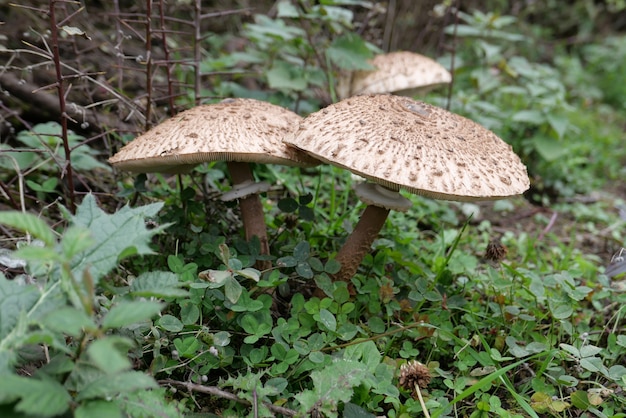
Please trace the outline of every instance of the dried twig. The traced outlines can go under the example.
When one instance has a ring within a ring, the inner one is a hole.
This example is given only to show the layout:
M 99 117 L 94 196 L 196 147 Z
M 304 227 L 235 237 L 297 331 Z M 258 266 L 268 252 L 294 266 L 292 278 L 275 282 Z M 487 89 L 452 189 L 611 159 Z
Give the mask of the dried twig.
M 208 386 L 187 382 L 179 381 L 172 379 L 163 379 L 158 381 L 160 385 L 171 385 L 185 388 L 190 391 L 193 392 L 203 393 L 230 400 L 248 406 L 252 406 L 252 403 L 246 400 L 242 399 L 231 393 L 214 386 Z M 293 410 L 275 405 L 265 402 L 262 404 L 267 407 L 270 411 L 287 416 L 295 416 L 297 412 Z

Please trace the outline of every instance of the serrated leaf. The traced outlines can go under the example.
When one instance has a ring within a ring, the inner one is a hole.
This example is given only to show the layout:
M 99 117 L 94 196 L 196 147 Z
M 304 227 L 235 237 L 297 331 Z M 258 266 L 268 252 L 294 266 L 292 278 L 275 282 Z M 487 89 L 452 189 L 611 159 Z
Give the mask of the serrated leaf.
M 88 384 L 80 391 L 76 397 L 77 401 L 88 399 L 103 398 L 112 397 L 120 393 L 131 393 L 137 390 L 153 388 L 158 387 L 156 381 L 151 377 L 141 372 L 135 371 L 130 371 L 117 374 L 112 376 L 108 375 L 96 379 Z
M 359 36 L 353 33 L 349 33 L 338 37 L 334 40 L 326 51 L 327 57 L 336 65 L 341 69 L 350 70 L 375 70 L 375 68 L 367 61 L 373 57 L 373 53 L 368 47 L 364 40 Z
M 44 221 L 32 214 L 28 213 L 24 213 L 17 211 L 2 211 L 0 214 L 0 223 L 27 233 L 39 239 L 49 246 L 53 246 L 56 241 L 53 231 Z
M 66 259 L 70 260 L 72 257 L 90 247 L 94 242 L 91 236 L 91 233 L 88 229 L 75 226 L 70 226 L 63 234 L 61 242 L 61 248 Z
M 152 271 L 143 273 L 133 280 L 130 287 L 130 294 L 137 296 L 162 298 L 175 297 L 187 297 L 189 293 L 186 289 L 181 289 L 182 283 L 179 282 L 178 277 L 175 273 L 159 271 Z
M 64 261 L 63 258 L 55 248 L 49 247 L 41 247 L 33 243 L 33 244 L 21 247 L 21 248 L 13 253 L 14 257 L 25 260 L 29 262 L 38 262 L 45 263 L 49 264 L 53 262 L 58 262 L 60 263 Z
M 53 311 L 44 316 L 42 320 L 43 325 L 49 329 L 72 336 L 77 337 L 81 335 L 86 330 L 95 330 L 97 327 L 90 317 L 86 315 L 84 311 L 70 307 L 65 307 L 54 311 Z
M 23 338 L 26 332 L 26 323 L 25 319 L 26 313 L 32 309 L 39 299 L 40 293 L 36 286 L 32 285 L 21 285 L 16 281 L 8 280 L 0 273 L 0 374 L 8 371 L 16 358 L 17 350 L 20 346 L 20 339 Z M 22 326 L 19 326 L 21 317 Z
M 60 383 L 52 380 L 41 380 L 31 377 L 24 377 L 11 374 L 5 374 L 0 381 L 0 403 L 8 403 L 19 399 L 19 401 L 15 406 L 15 410 L 21 412 L 39 417 L 53 417 L 61 414 L 68 410 L 71 398 L 68 392 Z
M 371 373 L 367 372 L 367 367 L 362 362 L 347 360 L 336 360 L 330 365 L 321 370 L 317 370 L 311 373 L 311 378 L 314 384 L 314 391 L 306 390 L 300 393 L 295 396 L 300 403 L 304 411 L 308 412 L 314 405 L 318 406 L 320 411 L 328 416 L 337 416 L 336 409 L 339 402 L 348 402 L 351 398 L 353 394 L 353 388 L 361 384 L 367 379 L 371 379 Z
M 102 329 L 108 329 L 119 328 L 148 320 L 152 318 L 159 313 L 164 306 L 162 303 L 151 301 L 125 301 L 117 304 L 106 314 L 102 322 Z
M 83 402 L 74 412 L 74 418 L 121 418 L 123 417 L 121 409 L 116 403 L 103 400 L 94 400 L 96 401 Z
M 180 405 L 174 400 L 167 401 L 172 398 L 165 388 L 159 388 L 147 391 L 136 391 L 132 393 L 123 393 L 116 398 L 114 402 L 124 410 L 125 416 L 130 417 L 170 418 L 182 418 L 186 415 L 182 414 L 185 409 L 183 405 Z
M 150 230 L 146 228 L 145 218 L 155 216 L 164 204 L 161 202 L 135 208 L 126 206 L 113 214 L 107 214 L 99 208 L 93 195 L 88 194 L 77 208 L 75 215 L 70 217 L 73 225 L 90 229 L 95 244 L 84 252 L 73 263 L 72 267 L 79 277 L 83 270 L 89 268 L 96 285 L 101 278 L 115 267 L 120 259 L 134 254 L 143 255 L 153 253 L 150 244 L 152 236 L 164 230 L 168 225 L 164 225 Z
M 133 342 L 128 338 L 117 336 L 108 336 L 92 342 L 87 349 L 88 354 L 94 364 L 107 374 L 115 374 L 124 370 L 130 369 L 131 364 L 128 358 L 128 350 L 134 346 Z

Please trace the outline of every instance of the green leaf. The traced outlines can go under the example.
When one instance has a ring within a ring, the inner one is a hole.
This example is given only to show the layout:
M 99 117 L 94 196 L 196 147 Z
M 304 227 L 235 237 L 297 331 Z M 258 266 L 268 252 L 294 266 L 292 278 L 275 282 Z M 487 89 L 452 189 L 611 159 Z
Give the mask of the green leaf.
M 242 286 L 235 278 L 231 276 L 226 280 L 224 288 L 225 295 L 228 300 L 233 304 L 237 303 L 242 292 Z
M 70 260 L 77 254 L 83 251 L 93 245 L 94 241 L 91 236 L 91 232 L 87 229 L 74 226 L 70 226 L 64 233 L 61 242 L 61 248 L 66 259 Z
M 300 402 L 301 406 L 300 412 L 310 412 L 311 408 L 315 405 L 319 408 L 319 411 L 329 416 L 337 416 L 336 410 L 339 402 L 348 402 L 351 398 L 353 394 L 353 388 L 361 384 L 367 379 L 372 379 L 371 373 L 367 372 L 367 368 L 362 362 L 347 360 L 336 360 L 330 365 L 321 370 L 317 370 L 311 373 L 311 378 L 314 384 L 314 390 L 304 390 L 294 397 Z
M 137 391 L 130 393 L 122 393 L 113 401 L 124 410 L 126 417 L 183 418 L 185 410 L 184 405 L 173 401 L 168 402 L 172 395 L 164 388 L 158 388 L 153 390 L 143 391 Z
M 548 114 L 546 117 L 548 122 L 557 135 L 558 138 L 561 139 L 563 138 L 570 124 L 569 119 L 566 117 L 559 115 Z
M 88 399 L 103 398 L 112 397 L 120 393 L 128 394 L 138 390 L 154 388 L 158 387 L 156 381 L 151 377 L 141 372 L 135 371 L 129 371 L 118 374 L 103 376 L 89 383 L 80 391 L 76 397 L 77 401 Z
M 280 210 L 287 213 L 291 213 L 296 211 L 298 209 L 299 205 L 296 201 L 295 199 L 288 197 L 289 198 L 284 198 L 279 200 L 277 205 Z
M 273 65 L 266 73 L 267 80 L 270 88 L 275 89 L 282 89 L 287 90 L 302 91 L 306 89 L 308 84 L 301 68 L 291 63 L 277 60 L 273 64 Z
M 335 259 L 331 259 L 327 261 L 325 266 L 324 269 L 325 272 L 332 275 L 338 273 L 341 268 L 341 264 L 337 261 Z
M 51 417 L 59 415 L 68 410 L 71 398 L 66 389 L 58 382 L 51 380 L 40 380 L 33 377 L 24 377 L 11 374 L 4 374 L 0 382 L 0 403 L 7 403 L 19 400 L 14 410 L 39 417 Z
M 296 271 L 298 275 L 304 278 L 309 279 L 314 277 L 314 273 L 309 263 L 307 262 L 299 262 L 296 266 Z
M 335 316 L 332 313 L 326 309 L 320 309 L 319 315 L 320 319 L 320 322 L 328 329 L 332 331 L 336 331 L 337 323 Z
M 26 180 L 27 186 L 32 190 L 36 192 L 50 193 L 54 193 L 55 189 L 58 184 L 58 179 L 53 177 L 48 179 L 44 181 L 40 184 L 34 181 L 30 180 Z
M 298 264 L 298 260 L 296 260 L 296 258 L 292 256 L 286 256 L 277 259 L 276 263 L 278 267 L 294 267 Z
M 187 358 L 193 358 L 201 347 L 201 344 L 196 337 L 187 337 L 183 339 L 177 338 L 174 341 L 174 345 L 178 352 L 180 357 Z
M 74 412 L 74 418 L 122 418 L 123 416 L 122 412 L 119 406 L 112 402 L 103 400 L 94 400 L 96 401 L 83 402 Z
M 141 274 L 131 282 L 130 289 L 130 294 L 135 296 L 163 298 L 176 297 L 187 297 L 189 293 L 186 289 L 181 289 L 182 283 L 179 282 L 177 274 L 169 272 L 157 271 L 146 272 Z
M 34 215 L 29 213 L 24 213 L 17 211 L 2 211 L 0 214 L 0 223 L 5 225 L 22 231 L 28 233 L 34 237 L 39 239 L 49 246 L 53 246 L 56 241 L 53 230 L 42 220 Z
M 585 412 L 591 405 L 586 391 L 579 390 L 574 392 L 569 396 L 573 406 Z
M 302 262 L 307 260 L 310 256 L 310 245 L 309 243 L 305 241 L 301 241 L 295 246 L 294 250 L 293 255 L 298 261 Z
M 42 323 L 49 329 L 72 336 L 77 337 L 81 335 L 86 330 L 96 330 L 97 326 L 88 315 L 86 315 L 84 311 L 70 307 L 65 307 L 54 311 L 53 311 L 43 317 Z
M 108 374 L 115 374 L 124 370 L 131 368 L 131 364 L 128 358 L 128 350 L 134 346 L 133 342 L 128 338 L 117 336 L 107 336 L 91 343 L 87 349 L 87 353 L 95 365 Z
M 240 276 L 259 282 L 261 274 L 259 270 L 252 268 L 246 268 L 244 269 L 238 270 L 237 269 L 235 273 Z
M 40 292 L 36 286 L 32 285 L 21 285 L 15 280 L 8 280 L 0 273 L 0 375 L 8 372 L 16 359 L 17 353 L 22 344 L 22 339 L 26 336 L 27 330 L 26 318 L 28 314 L 33 308 L 40 298 Z
M 542 158 L 548 161 L 553 161 L 565 155 L 570 152 L 567 146 L 563 143 L 553 138 L 546 137 L 538 135 L 533 138 L 533 143 L 535 148 Z
M 195 324 L 198 320 L 200 316 L 200 311 L 197 305 L 188 300 L 184 300 L 180 305 L 181 307 L 180 314 L 180 318 L 184 325 L 191 325 Z
M 75 261 L 72 267 L 75 272 L 81 272 L 88 267 L 96 284 L 99 279 L 116 267 L 120 259 L 135 254 L 153 254 L 150 245 L 152 237 L 170 225 L 164 225 L 150 230 L 146 229 L 145 218 L 154 216 L 164 204 L 160 202 L 136 208 L 124 207 L 112 215 L 107 214 L 99 208 L 93 195 L 88 194 L 77 208 L 76 214 L 70 217 L 73 225 L 89 229 L 94 240 L 94 244 Z
M 184 327 L 184 325 L 179 319 L 172 315 L 167 314 L 162 316 L 157 322 L 157 325 L 167 331 L 172 332 L 181 332 Z
M 350 70 L 375 70 L 375 68 L 367 61 L 373 57 L 373 53 L 368 47 L 365 41 L 359 36 L 353 33 L 349 33 L 338 37 L 334 40 L 326 51 L 327 57 L 336 65 L 341 69 Z
M 594 356 L 600 353 L 604 350 L 603 349 L 599 347 L 591 345 L 584 345 L 579 349 L 581 357 L 587 357 Z
M 105 316 L 102 323 L 102 328 L 106 330 L 107 329 L 119 328 L 151 319 L 160 312 L 164 305 L 160 303 L 152 301 L 127 301 L 121 302 L 111 308 L 111 309 Z

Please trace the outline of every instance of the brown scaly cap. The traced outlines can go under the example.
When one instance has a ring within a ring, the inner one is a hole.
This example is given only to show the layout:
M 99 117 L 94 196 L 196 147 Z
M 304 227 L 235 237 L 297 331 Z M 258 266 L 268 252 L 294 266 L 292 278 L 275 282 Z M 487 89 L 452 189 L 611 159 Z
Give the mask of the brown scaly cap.
M 341 99 L 354 95 L 365 94 L 392 93 L 411 95 L 418 93 L 424 93 L 440 85 L 451 83 L 452 77 L 448 70 L 436 61 L 423 55 L 406 51 L 397 51 L 375 56 L 370 62 L 376 69 L 372 71 L 359 71 L 344 74 L 340 77 L 337 91 Z
M 317 165 L 319 162 L 298 151 L 284 145 L 281 138 L 296 130 L 302 117 L 282 107 L 258 100 L 237 98 L 225 100 L 215 104 L 201 105 L 180 113 L 158 125 L 136 138 L 108 160 L 112 165 L 122 170 L 137 172 L 166 172 L 175 173 L 188 171 L 196 165 L 203 162 L 220 160 L 227 161 L 251 162 L 303 166 Z
M 439 199 L 464 201 L 496 199 L 522 194 L 529 186 L 529 178 L 525 167 L 510 146 L 490 131 L 471 120 L 437 107 L 405 97 L 390 95 L 366 95 L 352 97 L 331 105 L 306 117 L 297 132 L 284 138 L 286 142 L 325 162 L 344 168 L 393 190 L 404 189 L 413 193 Z

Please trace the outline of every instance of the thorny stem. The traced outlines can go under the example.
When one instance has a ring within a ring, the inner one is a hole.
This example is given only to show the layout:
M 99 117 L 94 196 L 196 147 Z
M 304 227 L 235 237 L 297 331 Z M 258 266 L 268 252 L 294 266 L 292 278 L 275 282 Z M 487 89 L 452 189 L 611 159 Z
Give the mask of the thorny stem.
M 167 38 L 165 27 L 165 14 L 163 0 L 159 1 L 159 10 L 162 41 L 162 45 L 164 56 L 165 67 L 168 93 L 169 109 L 170 116 L 175 116 L 176 112 L 176 108 L 174 100 L 174 94 L 171 70 L 170 63 L 170 53 L 168 45 Z
M 152 27 L 152 0 L 146 0 L 146 35 L 145 39 L 146 53 L 145 61 L 146 69 L 146 89 L 147 97 L 146 101 L 145 118 L 146 123 L 145 128 L 146 132 L 150 127 L 151 123 L 150 121 L 151 117 L 152 99 L 152 59 L 151 55 L 152 51 L 152 42 L 151 44 L 152 35 L 151 31 Z
M 452 38 L 452 49 L 451 54 L 450 67 L 451 81 L 448 87 L 448 90 L 446 106 L 446 110 L 450 110 L 451 103 L 454 83 L 454 70 L 455 66 L 456 46 L 457 36 L 458 20 L 458 16 L 460 4 L 460 0 L 458 0 L 454 3 L 456 3 L 454 13 L 454 30 Z
M 73 173 L 71 161 L 71 151 L 68 138 L 68 125 L 67 123 L 68 115 L 66 111 L 65 94 L 63 84 L 63 79 L 59 49 L 58 31 L 55 12 L 56 4 L 58 0 L 49 0 L 49 7 L 48 14 L 50 19 L 52 56 L 55 68 L 56 76 L 56 85 L 58 93 L 60 112 L 60 116 L 62 132 L 62 139 L 65 156 L 65 166 L 63 167 L 61 176 L 65 176 L 67 181 L 66 192 L 67 190 L 66 203 L 71 213 L 75 213 L 76 208 L 73 179 Z
M 202 39 L 201 26 L 202 15 L 201 4 L 201 0 L 195 0 L 194 7 L 194 37 L 193 41 L 194 59 L 193 67 L 194 69 L 194 101 L 196 105 L 201 105 L 201 99 L 200 94 L 201 86 L 201 75 L 199 62 L 201 62 L 201 51 L 200 47 Z

